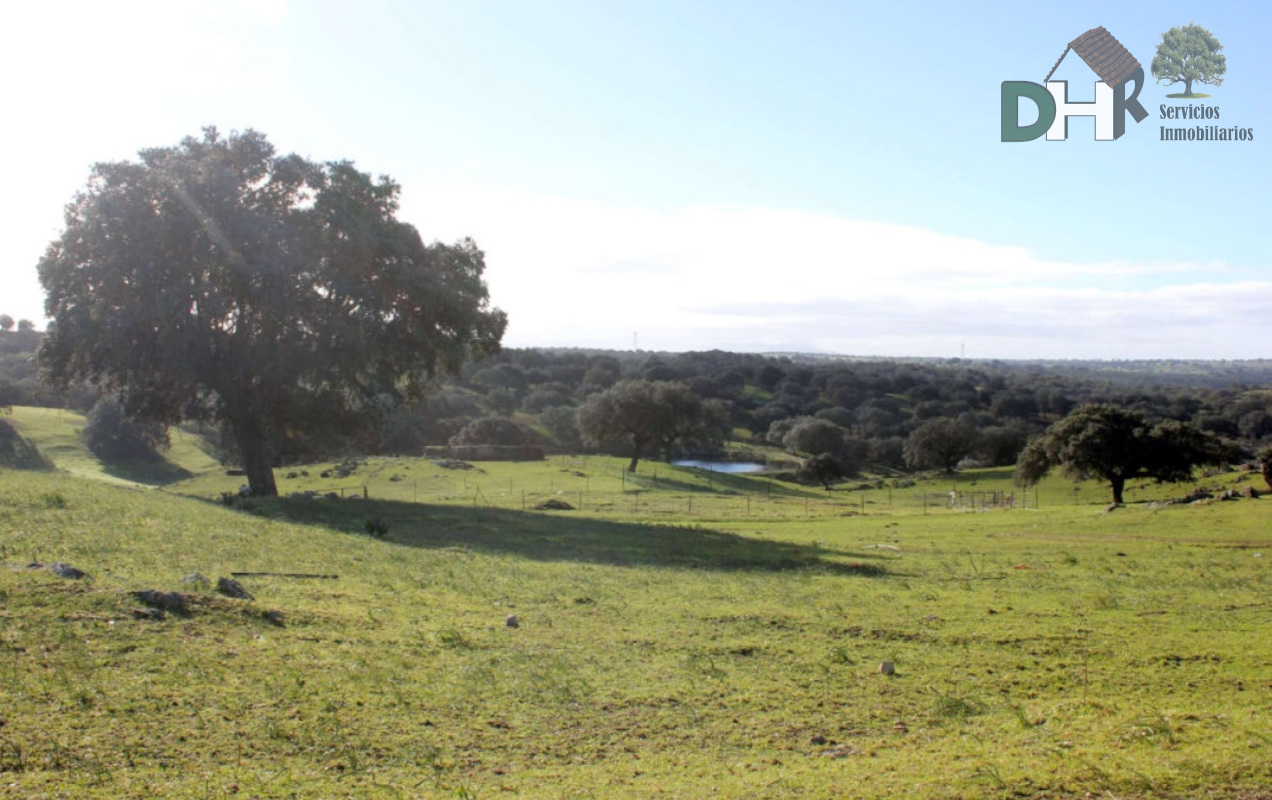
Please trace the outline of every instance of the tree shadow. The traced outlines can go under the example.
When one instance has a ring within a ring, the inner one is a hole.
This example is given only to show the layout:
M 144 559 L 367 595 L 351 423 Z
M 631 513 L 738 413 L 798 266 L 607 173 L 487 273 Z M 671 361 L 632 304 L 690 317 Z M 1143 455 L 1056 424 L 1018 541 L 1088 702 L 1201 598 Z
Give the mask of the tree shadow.
M 0 419 L 0 467 L 18 470 L 47 471 L 54 469 L 53 463 L 39 451 L 38 447 L 30 440 L 20 435 L 14 427 L 6 420 Z
M 690 493 L 729 493 L 739 495 L 793 497 L 817 497 L 819 487 L 807 487 L 780 483 L 770 480 L 758 480 L 752 475 L 723 473 L 684 467 L 669 467 L 666 472 L 660 471 L 654 474 L 641 474 L 628 478 L 629 482 L 640 488 L 667 490 Z M 708 483 L 692 482 L 684 474 L 697 475 L 700 480 Z
M 119 479 L 152 486 L 167 485 L 193 477 L 193 473 L 161 457 L 154 459 L 128 459 L 110 462 L 100 461 L 102 471 L 106 474 Z
M 244 500 L 250 512 L 363 536 L 377 523 L 388 528 L 383 540 L 405 546 L 436 549 L 457 548 L 484 553 L 510 555 L 537 561 L 563 561 L 620 566 L 651 566 L 707 570 L 771 572 L 793 570 L 809 570 L 843 575 L 876 576 L 887 574 L 882 555 L 847 553 L 818 546 L 747 537 L 690 524 L 642 524 L 573 516 L 567 511 L 550 513 L 417 504 L 397 501 L 278 498 Z

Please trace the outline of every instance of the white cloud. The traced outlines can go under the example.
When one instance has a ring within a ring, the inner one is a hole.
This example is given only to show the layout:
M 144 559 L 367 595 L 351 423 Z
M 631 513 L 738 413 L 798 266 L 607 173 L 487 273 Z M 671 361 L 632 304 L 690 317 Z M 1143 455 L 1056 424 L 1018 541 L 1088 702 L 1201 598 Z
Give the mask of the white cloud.
M 0 147 L 7 155 L 4 192 L 0 192 L 0 218 L 5 219 L 5 236 L 0 243 L 0 313 L 42 320 L 43 295 L 37 283 L 35 265 L 48 243 L 60 233 L 63 207 L 86 182 L 92 162 L 133 158 L 140 147 L 172 144 L 218 117 L 220 105 L 265 96 L 276 87 L 287 60 L 286 47 L 261 48 L 252 38 L 280 24 L 288 12 L 284 0 L 246 0 L 230 5 L 210 1 L 173 3 L 162 0 L 82 1 L 15 4 L 5 11 L 6 37 L 0 52 L 0 72 L 6 76 L 2 106 L 6 125 L 0 126 Z
M 634 331 L 645 349 L 799 350 L 892 355 L 956 355 L 966 346 L 970 355 L 999 357 L 1254 357 L 1272 326 L 1272 282 L 1222 282 L 1224 264 L 1098 262 L 1070 263 L 1044 258 L 1022 246 L 984 242 L 901 225 L 854 220 L 781 209 L 718 206 L 652 211 L 455 185 L 408 185 L 403 214 L 431 238 L 451 239 L 471 234 L 487 252 L 488 280 L 495 302 L 511 314 L 508 344 L 630 347 Z

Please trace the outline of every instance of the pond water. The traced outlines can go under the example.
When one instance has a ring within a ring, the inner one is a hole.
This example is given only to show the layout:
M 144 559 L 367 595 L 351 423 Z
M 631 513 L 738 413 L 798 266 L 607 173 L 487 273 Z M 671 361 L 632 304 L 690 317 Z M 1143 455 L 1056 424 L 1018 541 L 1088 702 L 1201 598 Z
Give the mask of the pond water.
M 671 463 L 675 466 L 685 466 L 717 472 L 737 474 L 761 472 L 766 468 L 766 464 L 750 462 L 727 462 L 692 460 L 679 460 Z

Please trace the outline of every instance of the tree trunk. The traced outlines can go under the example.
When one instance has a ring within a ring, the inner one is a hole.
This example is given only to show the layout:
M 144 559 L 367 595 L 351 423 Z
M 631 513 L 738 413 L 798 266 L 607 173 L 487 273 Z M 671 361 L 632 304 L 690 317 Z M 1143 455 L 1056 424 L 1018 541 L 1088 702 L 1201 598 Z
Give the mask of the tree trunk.
M 1110 480 L 1113 496 L 1113 503 L 1119 505 L 1123 505 L 1123 493 L 1125 482 L 1124 478 L 1118 476 L 1110 478 Z
M 1192 79 L 1185 79 L 1185 96 L 1192 96 Z
M 1261 463 L 1261 473 L 1264 480 L 1269 489 L 1272 489 L 1272 460 L 1266 460 Z
M 633 437 L 633 448 L 632 457 L 626 472 L 634 474 L 637 468 L 637 464 L 642 454 L 644 447 L 644 440 Z
M 256 422 L 235 422 L 233 426 L 245 473 L 252 496 L 277 496 L 278 492 L 273 472 L 272 462 L 266 438 Z

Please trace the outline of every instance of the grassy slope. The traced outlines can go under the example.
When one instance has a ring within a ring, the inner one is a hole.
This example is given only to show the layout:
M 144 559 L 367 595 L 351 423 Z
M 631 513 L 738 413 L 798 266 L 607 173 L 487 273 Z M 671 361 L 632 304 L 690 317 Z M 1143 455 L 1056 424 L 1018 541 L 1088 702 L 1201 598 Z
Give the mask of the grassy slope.
M 233 510 L 168 492 L 143 493 L 66 476 L 6 473 L 0 481 L 0 562 L 64 560 L 93 574 L 88 582 L 67 581 L 44 571 L 0 569 L 0 796 L 64 791 L 78 797 L 354 796 L 361 797 L 803 797 L 1232 796 L 1272 783 L 1272 644 L 1266 636 L 1272 557 L 1266 500 L 1102 514 L 1097 486 L 1076 506 L 1067 484 L 1052 486 L 1041 511 L 954 512 L 868 491 L 867 516 L 853 516 L 860 494 L 768 489 L 762 478 L 712 478 L 659 466 L 628 486 L 611 459 L 484 465 L 485 472 L 458 473 L 413 461 L 375 460 L 344 481 L 284 474 L 283 489 L 369 487 L 369 502 L 272 500 Z M 338 573 L 339 580 L 244 578 L 255 603 L 200 596 L 194 615 L 157 622 L 134 619 L 132 590 L 190 590 L 179 578 L 196 571 L 214 579 L 235 570 Z M 520 495 L 582 499 L 585 514 L 523 513 Z M 180 488 L 208 498 L 233 479 L 208 474 Z M 1002 475 L 959 477 L 959 488 L 1008 486 Z M 371 517 L 391 524 L 384 541 L 361 532 Z M 284 612 L 287 627 L 273 627 L 261 614 L 268 608 Z M 878 675 L 881 660 L 896 662 L 896 677 Z
M 82 432 L 85 422 L 83 415 L 68 410 L 30 407 L 15 407 L 10 418 L 19 432 L 35 445 L 43 456 L 52 462 L 56 468 L 72 475 L 127 485 L 163 485 L 216 469 L 220 466 L 200 438 L 176 429 L 171 432 L 172 445 L 160 462 L 139 461 L 111 465 L 103 464 L 85 445 Z

